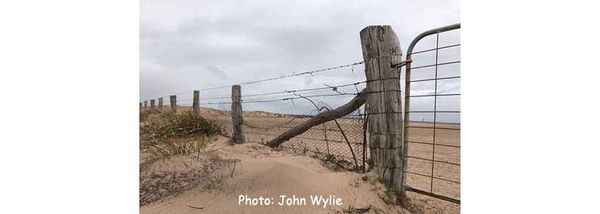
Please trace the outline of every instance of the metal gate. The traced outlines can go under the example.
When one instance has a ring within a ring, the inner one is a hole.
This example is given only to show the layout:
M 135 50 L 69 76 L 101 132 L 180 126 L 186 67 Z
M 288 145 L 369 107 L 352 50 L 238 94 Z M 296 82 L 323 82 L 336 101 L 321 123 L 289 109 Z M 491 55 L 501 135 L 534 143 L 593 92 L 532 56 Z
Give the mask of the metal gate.
M 460 24 L 454 24 L 424 32 L 416 37 L 411 43 L 407 51 L 405 77 L 404 127 L 403 152 L 403 174 L 402 187 L 405 191 L 409 191 L 460 204 L 460 46 L 460 37 L 453 34 L 459 34 Z M 416 52 L 415 47 L 428 46 L 434 46 L 422 48 Z M 458 39 L 458 41 L 448 42 L 446 40 Z

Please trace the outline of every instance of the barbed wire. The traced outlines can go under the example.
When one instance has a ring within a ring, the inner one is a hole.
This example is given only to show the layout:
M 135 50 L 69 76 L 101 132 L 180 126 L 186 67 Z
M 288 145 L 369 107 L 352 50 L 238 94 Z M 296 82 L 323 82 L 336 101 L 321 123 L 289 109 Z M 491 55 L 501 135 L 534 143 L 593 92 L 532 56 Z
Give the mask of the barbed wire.
M 301 76 L 308 75 L 312 75 L 316 73 L 319 73 L 343 68 L 356 66 L 364 63 L 364 61 L 359 61 L 361 62 L 355 62 L 353 63 L 336 66 L 307 71 L 297 73 L 293 72 L 292 74 L 285 75 L 277 77 L 273 77 L 264 79 L 255 80 L 244 82 L 231 84 L 222 86 L 214 87 L 202 88 L 198 90 L 200 91 L 206 91 L 220 89 L 229 88 L 233 85 L 246 85 L 259 83 L 276 80 L 288 78 Z M 192 91 L 179 92 L 170 95 L 172 95 L 177 95 L 190 93 L 196 90 L 190 90 Z M 170 96 L 168 95 L 165 95 L 161 96 L 156 96 L 159 97 L 165 97 Z M 144 99 L 147 100 L 149 99 Z
M 286 90 L 271 92 L 260 93 L 254 94 L 242 95 L 242 97 L 249 97 L 264 96 L 282 94 L 287 94 L 297 92 L 321 91 L 326 90 L 332 90 L 336 91 L 339 88 L 354 86 L 366 83 L 368 81 L 358 81 L 360 82 L 346 83 L 348 84 L 332 85 L 333 86 L 326 85 L 326 87 L 320 87 L 301 89 L 290 90 Z M 201 98 L 205 100 L 224 99 L 229 99 L 232 97 L 230 96 L 221 96 L 219 97 L 211 97 Z M 191 100 L 193 99 L 189 99 L 187 100 Z
M 360 61 L 352 63 L 336 66 L 325 68 L 308 71 L 298 73 L 294 73 L 277 77 L 273 77 L 264 79 L 250 81 L 233 84 L 215 87 L 211 87 L 199 89 L 198 91 L 208 91 L 212 90 L 228 88 L 234 85 L 246 85 L 259 83 L 276 80 L 294 77 L 308 75 L 313 75 L 313 74 L 327 71 L 334 70 L 347 67 L 351 67 L 354 74 L 354 66 L 366 63 L 364 61 Z M 367 59 L 368 60 L 378 59 L 383 57 L 400 56 L 403 54 L 399 53 L 397 54 L 393 54 L 385 55 L 374 57 Z M 397 68 L 404 66 L 408 61 L 401 61 L 392 67 Z M 192 91 L 179 92 L 170 95 L 177 95 L 191 93 L 197 90 L 190 90 Z M 207 99 L 211 99 L 224 98 L 226 97 L 217 97 L 213 98 L 204 98 Z M 164 95 L 163 96 L 159 96 L 156 98 L 171 96 L 169 95 Z M 320 89 L 327 89 L 331 87 L 323 87 Z M 277 94 L 277 92 L 270 92 L 274 94 Z M 300 89 L 296 91 L 301 91 Z
M 359 81 L 355 82 L 336 85 L 327 85 L 323 87 L 318 87 L 301 89 L 285 90 L 270 92 L 242 95 L 242 98 L 247 97 L 258 97 L 263 96 L 268 97 L 272 95 L 291 94 L 300 92 L 311 93 L 332 90 L 333 94 L 309 94 L 305 97 L 318 97 L 341 96 L 345 95 L 349 96 L 353 96 L 357 95 L 360 91 L 359 90 L 358 85 L 379 81 L 394 80 L 401 80 L 401 77 L 392 77 L 390 78 L 386 78 L 367 80 Z M 281 98 L 262 99 L 250 100 L 242 101 L 242 103 L 264 103 L 280 101 L 292 100 L 299 99 L 299 97 L 279 97 Z M 212 100 L 227 99 L 231 99 L 231 96 L 221 96 L 217 97 L 210 97 L 202 98 L 199 100 Z M 354 86 L 356 93 L 341 92 L 339 88 Z M 231 104 L 231 101 L 224 101 L 220 102 L 200 102 L 201 105 L 222 104 Z M 183 99 L 177 100 L 177 104 L 192 104 L 188 101 L 193 101 L 193 97 L 189 99 Z M 170 99 L 166 99 L 165 103 L 170 103 Z M 377 93 L 375 92 L 368 92 L 371 93 Z
M 250 81 L 233 84 L 225 86 L 213 87 L 199 89 L 203 91 L 227 88 L 231 87 L 231 85 L 243 85 L 254 84 L 269 81 L 282 79 L 287 78 L 300 76 L 307 75 L 313 75 L 313 74 L 327 71 L 334 70 L 342 68 L 349 67 L 357 65 L 362 64 L 365 62 L 363 61 L 359 61 L 361 62 L 357 62 L 343 65 L 325 68 L 314 70 L 297 73 L 293 73 L 288 75 L 284 75 L 282 76 Z

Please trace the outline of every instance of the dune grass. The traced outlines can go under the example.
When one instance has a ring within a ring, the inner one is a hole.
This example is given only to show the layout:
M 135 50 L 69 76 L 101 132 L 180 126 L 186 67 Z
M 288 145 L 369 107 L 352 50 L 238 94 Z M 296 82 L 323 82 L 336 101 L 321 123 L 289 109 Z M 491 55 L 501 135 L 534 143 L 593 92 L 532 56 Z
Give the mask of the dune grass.
M 140 112 L 140 128 L 140 148 L 142 152 L 149 154 L 149 159 L 160 159 L 174 155 L 184 154 L 185 155 L 201 151 L 206 143 L 207 138 L 214 135 L 220 134 L 222 129 L 220 125 L 213 121 L 191 112 L 185 112 L 177 114 L 169 112 L 163 112 L 150 110 Z

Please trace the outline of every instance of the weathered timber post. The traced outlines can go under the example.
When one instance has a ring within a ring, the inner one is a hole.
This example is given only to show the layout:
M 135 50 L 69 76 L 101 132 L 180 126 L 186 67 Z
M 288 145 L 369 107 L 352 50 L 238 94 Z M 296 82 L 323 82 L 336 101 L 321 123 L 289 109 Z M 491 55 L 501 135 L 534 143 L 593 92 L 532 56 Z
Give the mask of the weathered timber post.
M 174 113 L 176 113 L 176 95 L 171 95 L 170 97 L 170 101 L 171 111 Z
M 198 90 L 194 90 L 196 91 L 193 91 L 193 113 L 196 114 L 200 114 L 199 96 L 199 92 Z
M 241 96 L 241 86 L 239 85 L 235 85 L 233 86 L 232 87 L 232 103 L 231 110 L 232 120 L 233 132 L 232 139 L 233 137 L 233 142 L 237 144 L 241 144 L 245 143 L 245 139 L 243 129 L 243 119 L 242 115 Z
M 155 101 L 153 98 L 151 101 L 150 99 L 150 104 L 152 109 L 154 109 L 155 105 Z
M 387 185 L 389 189 L 397 193 L 401 192 L 402 172 L 402 125 L 400 75 L 400 69 L 394 67 L 400 63 L 402 51 L 400 47 L 398 38 L 390 26 L 384 25 L 382 26 L 369 26 L 360 31 L 361 44 L 365 66 L 367 85 L 366 110 L 368 113 L 368 127 L 372 168 L 379 178 Z
M 144 106 L 142 107 L 147 108 L 147 101 L 148 100 L 144 101 Z
M 158 99 L 158 109 L 161 110 L 163 109 L 163 98 L 161 97 L 159 98 Z

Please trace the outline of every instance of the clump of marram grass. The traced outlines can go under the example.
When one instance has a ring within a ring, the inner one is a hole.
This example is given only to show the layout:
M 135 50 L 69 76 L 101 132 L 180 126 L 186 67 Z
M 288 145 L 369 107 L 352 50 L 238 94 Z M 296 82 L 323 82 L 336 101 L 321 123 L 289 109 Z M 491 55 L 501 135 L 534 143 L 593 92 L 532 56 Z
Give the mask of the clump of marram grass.
M 207 140 L 207 138 L 213 135 L 220 134 L 222 129 L 220 125 L 213 121 L 191 112 L 186 112 L 178 114 L 168 112 L 164 112 L 145 117 L 145 121 L 140 125 L 140 148 L 141 152 L 147 155 L 148 160 L 156 160 L 175 155 L 187 155 L 202 151 Z
M 168 140 L 166 142 L 158 144 L 152 144 L 145 147 L 142 152 L 147 153 L 148 160 L 156 160 L 166 158 L 175 155 L 188 155 L 193 154 L 202 150 L 206 144 L 206 138 L 203 137 L 197 140 L 188 141 Z
M 140 132 L 143 140 L 153 142 L 159 141 L 175 137 L 186 137 L 202 135 L 203 136 L 209 136 L 221 133 L 221 126 L 214 121 L 205 118 L 191 112 L 187 112 L 182 114 L 166 113 L 159 114 L 155 117 L 148 117 L 145 124 L 140 127 Z

